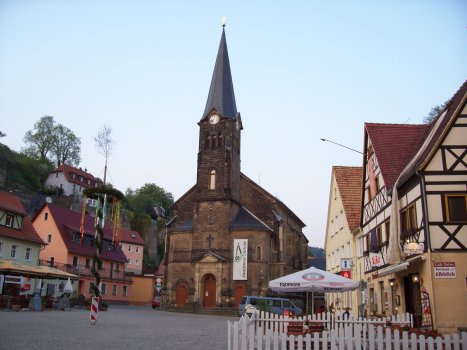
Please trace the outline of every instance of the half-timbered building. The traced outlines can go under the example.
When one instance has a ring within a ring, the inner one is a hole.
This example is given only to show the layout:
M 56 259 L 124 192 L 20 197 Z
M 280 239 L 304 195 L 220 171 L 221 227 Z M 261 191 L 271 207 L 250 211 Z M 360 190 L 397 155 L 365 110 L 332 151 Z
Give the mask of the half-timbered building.
M 465 82 L 434 122 L 426 125 L 365 124 L 365 145 L 364 190 L 362 194 L 362 225 L 364 252 L 366 262 L 367 302 L 367 312 L 373 314 L 388 314 L 407 312 L 414 314 L 416 326 L 422 328 L 435 328 L 442 331 L 450 331 L 467 325 L 465 287 L 467 253 L 467 215 L 466 211 L 467 191 L 467 110 L 465 105 L 467 86 Z

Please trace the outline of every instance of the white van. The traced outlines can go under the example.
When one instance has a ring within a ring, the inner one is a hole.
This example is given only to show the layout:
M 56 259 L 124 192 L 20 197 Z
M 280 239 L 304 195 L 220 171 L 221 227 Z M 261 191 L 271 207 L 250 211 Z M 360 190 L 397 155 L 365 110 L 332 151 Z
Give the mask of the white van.
M 289 299 L 283 298 L 264 297 L 256 296 L 244 296 L 241 300 L 239 304 L 238 311 L 238 315 L 243 316 L 246 312 L 250 317 L 253 309 L 259 310 L 262 302 L 266 311 L 276 314 L 282 315 L 288 312 L 293 315 L 300 316 L 303 314 L 302 310 L 298 307 L 293 304 Z

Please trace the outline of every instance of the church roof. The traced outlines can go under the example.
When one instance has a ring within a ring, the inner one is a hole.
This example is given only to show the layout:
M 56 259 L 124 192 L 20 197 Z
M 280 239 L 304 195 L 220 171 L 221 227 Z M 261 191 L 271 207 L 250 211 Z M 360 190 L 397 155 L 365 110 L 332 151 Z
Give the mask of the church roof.
M 235 97 L 230 66 L 225 34 L 225 30 L 223 29 L 215 65 L 208 97 L 205 110 L 201 119 L 204 120 L 213 109 L 221 113 L 223 117 L 236 118 L 237 112 Z
M 264 230 L 273 231 L 269 226 L 262 221 L 247 209 L 245 207 L 241 207 L 236 217 L 233 221 L 231 225 L 231 229 L 257 229 Z

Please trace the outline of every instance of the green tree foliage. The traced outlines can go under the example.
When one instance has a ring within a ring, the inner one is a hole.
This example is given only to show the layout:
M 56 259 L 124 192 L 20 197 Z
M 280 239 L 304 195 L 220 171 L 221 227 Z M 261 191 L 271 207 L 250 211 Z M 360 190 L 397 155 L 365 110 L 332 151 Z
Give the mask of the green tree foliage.
M 54 134 L 55 132 L 54 139 L 52 150 L 56 165 L 59 166 L 63 164 L 69 164 L 76 167 L 80 163 L 81 141 L 70 129 L 60 124 L 55 127 Z
M 4 189 L 8 190 L 17 189 L 27 189 L 34 192 L 41 190 L 43 190 L 43 185 L 48 175 L 53 169 L 53 164 L 46 159 L 44 160 L 37 160 L 11 150 L 7 146 L 0 143 L 0 171 L 6 175 L 4 186 Z
M 174 202 L 173 195 L 162 188 L 153 183 L 147 183 L 140 188 L 134 190 L 130 188 L 127 189 L 125 195 L 127 209 L 130 211 L 128 215 L 129 217 L 131 229 L 136 231 L 141 235 L 144 240 L 146 238 L 152 223 L 152 219 L 154 216 L 154 207 L 161 207 L 168 213 Z
M 325 252 L 323 248 L 315 247 L 308 246 L 308 256 L 312 256 L 317 258 L 319 257 L 323 257 L 325 256 Z
M 135 190 L 128 188 L 125 195 L 130 209 L 137 212 L 145 213 L 152 216 L 154 212 L 154 207 L 159 206 L 168 211 L 174 202 L 172 193 L 167 192 L 162 188 L 153 183 L 147 183 L 140 188 Z
M 7 135 L 1 131 L 0 132 L 0 137 L 4 137 Z
M 75 166 L 79 165 L 80 160 L 81 142 L 79 138 L 68 128 L 61 124 L 57 124 L 53 116 L 45 116 L 36 122 L 33 129 L 26 132 L 24 137 L 24 141 L 28 146 L 22 150 L 22 153 L 32 158 L 43 161 L 47 159 L 55 162 L 57 166 L 66 163 Z
M 23 153 L 32 158 L 42 160 L 48 159 L 49 154 L 51 153 L 54 140 L 54 135 L 55 121 L 52 116 L 45 116 L 35 123 L 33 130 L 27 131 L 24 137 L 24 142 L 29 145 L 28 147 L 23 150 Z
M 437 117 L 440 113 L 446 106 L 448 102 L 449 101 L 446 101 L 440 105 L 437 105 L 431 108 L 430 112 L 424 117 L 423 122 L 425 124 L 431 124 Z

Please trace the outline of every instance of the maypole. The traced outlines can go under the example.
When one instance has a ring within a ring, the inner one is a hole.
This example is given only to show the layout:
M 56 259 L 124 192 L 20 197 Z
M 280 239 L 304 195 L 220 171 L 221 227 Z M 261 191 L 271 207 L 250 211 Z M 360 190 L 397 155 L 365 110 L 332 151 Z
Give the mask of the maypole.
M 97 148 L 105 157 L 104 181 L 101 187 L 90 188 L 83 190 L 83 212 L 82 227 L 84 222 L 86 203 L 87 198 L 96 200 L 97 204 L 96 206 L 94 226 L 95 227 L 94 242 L 95 250 L 91 272 L 95 280 L 92 290 L 93 295 L 92 300 L 90 317 L 92 325 L 96 323 L 99 304 L 101 300 L 101 292 L 100 288 L 101 282 L 101 277 L 99 272 L 103 264 L 101 256 L 103 247 L 105 222 L 107 211 L 111 213 L 109 223 L 111 223 L 112 239 L 113 249 L 118 249 L 119 239 L 119 230 L 120 222 L 119 217 L 120 203 L 123 198 L 123 193 L 106 184 L 108 158 L 112 150 L 113 142 L 111 135 L 111 127 L 105 126 L 99 130 L 94 140 Z M 83 227 L 80 232 L 83 236 L 84 229 Z

